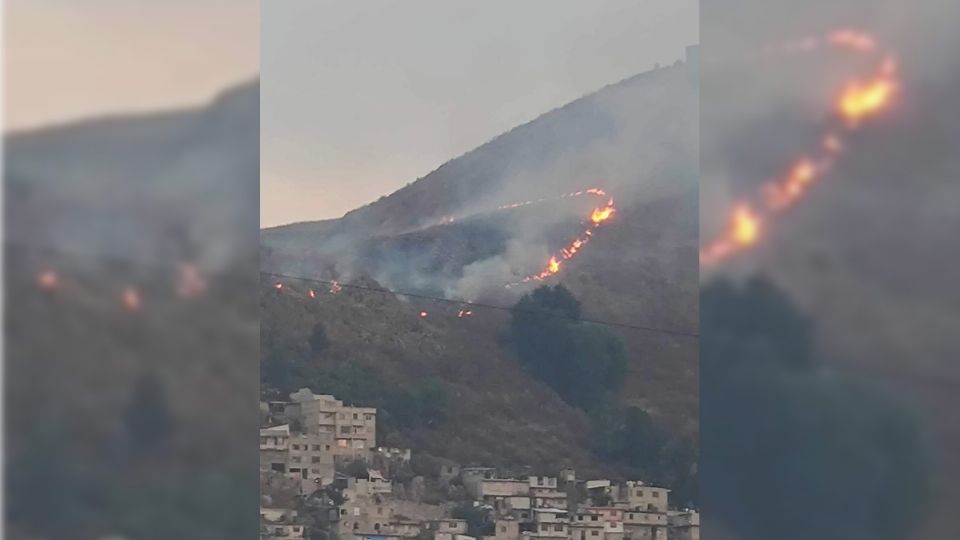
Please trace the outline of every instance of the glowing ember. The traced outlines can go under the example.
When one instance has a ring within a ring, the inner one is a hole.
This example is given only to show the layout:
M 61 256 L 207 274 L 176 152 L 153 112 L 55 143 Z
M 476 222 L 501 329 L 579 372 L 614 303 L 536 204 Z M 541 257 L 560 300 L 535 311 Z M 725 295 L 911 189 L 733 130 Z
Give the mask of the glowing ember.
M 311 288 L 308 292 L 308 296 L 312 299 L 314 299 L 316 298 L 316 294 L 314 290 L 312 289 Z
M 419 315 L 421 318 L 425 318 L 428 316 L 428 312 L 424 311 L 420 311 L 419 314 Z
M 54 270 L 44 270 L 38 274 L 36 281 L 38 287 L 44 290 L 53 290 L 59 287 L 59 276 Z
M 588 227 L 581 235 L 559 250 L 558 254 L 551 256 L 544 270 L 536 274 L 529 275 L 518 282 L 506 284 L 508 289 L 515 285 L 532 281 L 541 281 L 558 273 L 563 262 L 574 257 L 591 238 L 593 234 L 593 230 L 609 220 L 616 212 L 614 201 L 611 197 L 604 206 L 594 208 L 589 217 Z M 563 195 L 560 197 L 570 197 L 588 194 L 607 198 L 607 194 L 604 190 L 597 188 L 590 188 L 582 191 Z
M 836 46 L 849 48 L 859 52 L 871 52 L 875 50 L 877 46 L 876 40 L 869 34 L 855 30 L 849 29 L 844 29 L 833 32 L 829 35 L 827 41 L 831 44 Z
M 470 310 L 461 309 L 458 313 L 458 318 L 463 318 L 467 317 L 472 316 L 473 312 Z
M 755 243 L 759 237 L 760 231 L 760 224 L 756 215 L 746 206 L 741 206 L 734 212 L 732 227 L 732 237 L 736 243 L 742 246 L 749 246 Z
M 329 292 L 332 294 L 337 294 L 342 290 L 342 286 L 337 282 L 339 281 L 333 281 L 330 285 Z
M 141 298 L 139 292 L 133 286 L 128 286 L 121 292 L 121 306 L 128 311 L 139 311 L 142 306 Z
M 837 135 L 829 134 L 823 138 L 823 148 L 828 152 L 832 154 L 839 153 L 843 148 L 842 141 Z
M 858 82 L 849 83 L 843 90 L 838 102 L 838 109 L 843 118 L 852 124 L 858 123 L 865 118 L 885 109 L 889 104 L 896 89 L 895 81 L 886 77 L 878 77 L 866 83 Z
M 283 288 L 283 283 L 279 282 L 276 282 L 273 287 L 278 290 L 282 290 Z
M 593 223 L 598 224 L 603 222 L 607 220 L 613 215 L 615 211 L 614 207 L 611 205 L 603 207 L 594 209 L 592 213 L 590 218 Z

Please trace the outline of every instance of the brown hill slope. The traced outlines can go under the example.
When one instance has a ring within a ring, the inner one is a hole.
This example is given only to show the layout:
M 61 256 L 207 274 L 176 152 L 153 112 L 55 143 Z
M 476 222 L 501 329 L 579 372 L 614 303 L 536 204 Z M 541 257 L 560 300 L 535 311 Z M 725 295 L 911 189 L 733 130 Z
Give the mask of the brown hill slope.
M 564 283 L 583 303 L 586 316 L 620 323 L 691 332 L 697 330 L 697 66 L 679 63 L 610 86 L 516 128 L 387 197 L 335 220 L 291 225 L 263 230 L 261 265 L 268 272 L 347 281 L 372 275 L 382 286 L 425 294 L 478 300 L 508 306 L 533 287 L 502 288 L 505 282 L 541 268 L 549 254 L 568 240 L 583 218 L 582 208 L 553 201 L 509 211 L 490 211 L 501 204 L 600 186 L 616 197 L 618 213 L 551 283 Z M 312 361 L 362 365 L 401 387 L 432 375 L 456 390 L 452 413 L 456 421 L 434 429 L 403 430 L 397 441 L 466 461 L 533 464 L 566 462 L 596 469 L 587 452 L 588 440 L 582 413 L 564 404 L 555 393 L 523 372 L 500 342 L 506 315 L 480 310 L 469 320 L 456 319 L 456 308 L 448 306 L 421 321 L 416 314 L 422 307 L 390 300 L 386 308 L 324 295 L 315 308 L 275 297 L 267 290 L 263 324 L 273 316 L 289 325 L 292 316 L 330 324 L 331 350 Z M 620 400 L 645 407 L 676 433 L 690 433 L 697 424 L 697 340 L 663 333 L 617 328 L 627 345 L 629 373 Z M 464 216 L 451 226 L 442 224 L 443 216 Z

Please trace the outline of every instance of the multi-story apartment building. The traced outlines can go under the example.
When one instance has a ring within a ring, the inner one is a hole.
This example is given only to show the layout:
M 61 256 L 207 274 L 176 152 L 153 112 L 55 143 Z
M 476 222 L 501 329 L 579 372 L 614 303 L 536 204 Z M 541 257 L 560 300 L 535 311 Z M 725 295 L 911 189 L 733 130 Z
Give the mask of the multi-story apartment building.
M 633 510 L 624 511 L 624 537 L 630 540 L 667 540 L 667 533 L 669 525 L 666 512 Z
M 298 423 L 307 434 L 328 435 L 333 439 L 333 451 L 335 455 L 367 458 L 371 449 L 376 449 L 376 418 L 377 412 L 375 408 L 347 406 L 333 396 L 313 394 L 309 389 L 303 388 L 290 395 L 291 402 L 273 403 L 270 410 L 277 411 L 282 409 L 282 415 L 286 421 Z
M 623 505 L 630 509 L 637 509 L 649 511 L 654 511 L 666 513 L 668 509 L 669 505 L 668 499 L 669 495 L 669 490 L 665 488 L 647 485 L 639 481 L 628 481 L 619 487 L 619 495 L 617 499 L 618 505 Z
M 260 430 L 260 467 L 262 471 L 270 471 L 283 474 L 288 477 L 301 480 L 301 491 L 306 493 L 333 481 L 335 473 L 334 467 L 333 438 L 326 434 L 291 434 L 288 424 Z
M 698 512 L 693 510 L 684 510 L 682 511 L 670 512 L 668 515 L 669 531 L 668 540 L 700 540 L 700 516 Z

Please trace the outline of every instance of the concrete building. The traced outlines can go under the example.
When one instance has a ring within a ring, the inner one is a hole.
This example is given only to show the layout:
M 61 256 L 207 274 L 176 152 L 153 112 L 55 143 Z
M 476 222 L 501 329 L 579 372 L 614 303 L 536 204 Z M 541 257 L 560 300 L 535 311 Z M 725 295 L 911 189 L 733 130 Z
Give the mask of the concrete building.
M 552 488 L 531 488 L 530 495 L 531 506 L 535 508 L 544 508 L 567 509 L 567 494 Z
M 332 451 L 333 442 L 331 436 L 324 434 L 291 434 L 288 424 L 260 430 L 260 471 L 280 473 L 290 478 L 302 480 L 301 493 L 313 492 L 317 487 L 328 484 L 334 480 L 334 457 Z
M 330 434 L 334 440 L 334 454 L 353 456 L 359 458 L 367 458 L 370 449 L 376 448 L 376 408 L 346 406 L 333 396 L 313 394 L 309 389 L 303 388 L 289 395 L 291 401 L 283 404 L 283 416 L 287 422 L 298 422 L 307 434 Z M 275 410 L 279 407 L 274 403 L 271 408 Z
M 668 497 L 669 495 L 669 489 L 647 485 L 639 481 L 627 481 L 624 485 L 620 486 L 617 502 L 625 506 L 630 509 L 636 509 L 661 512 L 666 513 L 669 507 Z
M 668 540 L 700 540 L 700 516 L 698 512 L 691 510 L 682 511 L 670 512 L 668 516 L 669 531 Z
M 558 485 L 558 481 L 556 477 L 551 477 L 529 476 L 528 479 L 528 484 L 531 489 L 537 488 L 544 489 L 557 489 Z
M 633 510 L 627 510 L 624 514 L 624 538 L 631 540 L 667 540 L 669 523 L 665 512 Z
M 604 523 L 604 540 L 624 540 L 625 536 L 625 527 L 623 521 L 610 521 Z
M 409 501 L 393 499 L 386 495 L 369 493 L 369 484 L 365 482 L 358 482 L 349 485 L 342 491 L 347 500 L 338 509 L 338 518 L 336 527 L 341 539 L 370 535 L 418 536 L 422 531 L 423 523 L 444 519 L 444 507 Z
M 476 500 L 481 500 L 481 484 L 483 480 L 495 478 L 495 469 L 487 467 L 465 467 L 460 470 L 460 478 L 468 494 Z
M 278 508 L 260 507 L 260 540 L 299 539 L 305 538 L 305 527 L 302 523 L 298 521 L 296 512 L 288 509 Z
M 287 464 L 289 457 L 289 442 L 290 432 L 288 424 L 259 430 L 259 440 L 260 470 L 287 473 Z
M 494 533 L 493 537 L 486 537 L 486 540 L 518 540 L 520 536 L 519 523 L 515 518 L 508 517 L 495 520 Z
M 530 508 L 530 498 L 528 482 L 524 480 L 491 478 L 493 479 L 481 479 L 479 486 L 479 495 L 478 500 L 492 507 L 497 513 L 506 513 L 524 508 Z
M 508 479 L 483 479 L 480 485 L 480 499 L 503 497 L 520 496 L 525 496 L 529 494 L 529 487 L 528 482 L 524 480 Z
M 464 538 L 473 538 L 466 535 L 468 526 L 466 520 L 450 518 L 430 522 L 429 527 L 434 534 L 434 540 L 456 540 Z
M 599 515 L 593 515 L 578 512 L 571 518 L 570 525 L 570 540 L 603 540 L 604 523 L 599 519 Z
M 437 534 L 464 535 L 467 533 L 468 526 L 466 520 L 453 518 L 443 518 L 445 519 L 435 520 L 430 523 L 430 529 L 434 531 Z
M 520 538 L 524 540 L 545 540 L 568 539 L 569 535 L 569 530 L 568 513 L 564 510 L 546 508 L 542 509 L 533 509 L 533 525 L 532 530 L 521 532 Z

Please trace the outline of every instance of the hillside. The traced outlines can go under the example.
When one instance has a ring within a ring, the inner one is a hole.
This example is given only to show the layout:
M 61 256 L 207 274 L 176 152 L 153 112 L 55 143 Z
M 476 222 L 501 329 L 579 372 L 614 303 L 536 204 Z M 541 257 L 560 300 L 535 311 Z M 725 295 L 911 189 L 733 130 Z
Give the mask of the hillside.
M 192 109 L 91 120 L 8 135 L 5 139 L 5 343 L 8 536 L 12 538 L 96 538 L 112 535 L 150 539 L 179 537 L 236 538 L 256 526 L 256 447 L 249 443 L 256 428 L 256 349 L 259 337 L 257 306 L 251 293 L 256 286 L 258 86 L 253 82 L 225 93 L 209 104 Z M 194 262 L 209 285 L 202 295 L 183 299 L 175 293 L 177 264 Z M 136 289 L 139 309 L 123 309 L 120 292 L 129 286 Z M 37 284 L 38 274 L 50 271 L 56 274 L 56 285 L 44 291 Z
M 616 199 L 617 213 L 549 283 L 564 283 L 582 303 L 585 316 L 624 324 L 696 332 L 698 279 L 697 258 L 697 66 L 680 62 L 609 86 L 541 116 L 442 166 L 394 193 L 334 220 L 296 224 L 262 230 L 261 269 L 296 276 L 364 283 L 452 299 L 468 299 L 509 306 L 533 286 L 504 289 L 503 284 L 541 269 L 548 258 L 581 227 L 585 202 L 555 200 L 558 195 L 591 187 L 601 187 Z M 457 305 L 429 305 L 399 298 L 373 299 L 368 292 L 348 303 L 343 294 L 304 298 L 305 283 L 282 280 L 300 293 L 264 291 L 265 318 L 265 343 L 294 325 L 302 330 L 290 343 L 301 342 L 309 325 L 319 321 L 329 330 L 330 350 L 307 358 L 323 371 L 341 363 L 360 366 L 401 387 L 412 387 L 419 378 L 435 377 L 453 392 L 450 421 L 441 425 L 397 430 L 396 443 L 465 462 L 552 465 L 567 462 L 598 472 L 605 469 L 588 451 L 591 443 L 584 415 L 521 369 L 502 341 L 507 314 L 480 309 L 469 319 L 456 319 Z M 695 432 L 697 412 L 697 339 L 641 330 L 614 328 L 627 345 L 628 373 L 619 402 L 643 407 L 676 437 Z M 495 210 L 500 205 L 542 197 L 548 201 L 518 208 Z M 416 316 L 421 308 L 431 314 L 423 320 Z

